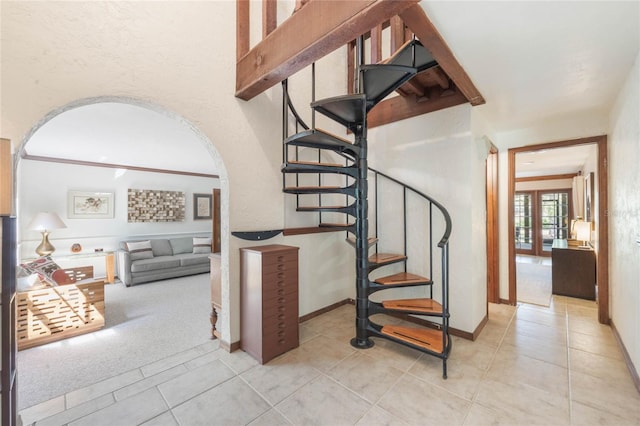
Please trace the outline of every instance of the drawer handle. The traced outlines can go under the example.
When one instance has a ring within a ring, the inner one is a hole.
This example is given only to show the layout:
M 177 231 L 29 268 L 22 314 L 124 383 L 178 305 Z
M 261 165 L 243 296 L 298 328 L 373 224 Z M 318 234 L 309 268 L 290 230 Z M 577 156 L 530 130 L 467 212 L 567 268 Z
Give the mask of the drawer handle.
M 280 336 L 281 338 L 284 337 L 285 333 L 285 332 L 286 331 L 282 330 L 277 333 L 279 338 Z
M 285 289 L 281 288 L 277 290 L 277 294 L 280 296 L 283 296 L 284 295 Z
M 282 262 L 285 258 L 285 257 L 281 255 L 277 257 L 277 261 L 280 262 Z
M 279 287 L 283 287 L 284 285 L 284 281 L 278 281 L 276 285 Z
M 283 271 L 285 269 L 285 265 L 284 264 L 280 264 L 277 266 L 277 270 L 279 271 Z
M 284 278 L 285 274 L 282 272 L 281 272 L 277 274 L 278 279 L 280 279 Z
M 280 322 L 277 327 L 280 329 L 283 329 L 281 330 L 285 329 L 285 324 L 284 322 Z
M 279 321 L 280 321 L 284 320 L 286 316 L 282 313 L 283 314 L 279 314 L 278 317 L 277 317 Z
M 286 308 L 284 307 L 286 306 L 279 306 L 278 309 L 279 312 L 284 312 Z
M 279 339 L 278 341 L 278 345 L 279 344 L 281 345 L 285 343 L 285 339 Z
M 287 300 L 283 297 L 281 297 L 278 299 L 278 303 L 282 304 L 283 303 Z

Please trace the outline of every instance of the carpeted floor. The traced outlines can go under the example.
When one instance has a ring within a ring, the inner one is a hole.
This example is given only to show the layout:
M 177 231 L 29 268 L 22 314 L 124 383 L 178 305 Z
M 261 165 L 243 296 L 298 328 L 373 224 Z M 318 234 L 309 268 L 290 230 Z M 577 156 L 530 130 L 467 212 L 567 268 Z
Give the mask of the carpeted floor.
M 552 294 L 552 284 L 551 265 L 536 263 L 528 263 L 516 262 L 517 298 L 519 302 L 534 304 L 549 307 Z
M 209 273 L 143 284 L 127 288 L 120 282 L 105 286 L 106 323 L 103 330 L 20 351 L 17 357 L 18 379 L 18 409 L 29 407 L 52 398 L 193 347 L 210 340 L 211 336 L 210 314 L 211 310 Z

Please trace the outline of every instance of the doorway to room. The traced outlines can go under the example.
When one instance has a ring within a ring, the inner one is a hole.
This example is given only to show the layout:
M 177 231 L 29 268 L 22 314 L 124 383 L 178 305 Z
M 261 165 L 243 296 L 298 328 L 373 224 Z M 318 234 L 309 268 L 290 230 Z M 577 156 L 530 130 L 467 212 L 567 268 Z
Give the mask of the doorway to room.
M 24 243 L 19 246 L 19 259 L 33 251 L 32 231 L 24 230 L 24 224 L 29 221 L 33 208 L 26 208 L 23 203 L 28 202 L 30 188 L 39 183 L 46 190 L 37 202 L 53 207 L 69 222 L 81 232 L 69 237 L 60 229 L 53 238 L 59 237 L 58 251 L 66 253 L 79 235 L 90 236 L 91 242 L 82 242 L 82 250 L 86 252 L 96 247 L 116 249 L 120 240 L 141 235 L 188 234 L 212 231 L 212 221 L 196 220 L 195 214 L 191 214 L 191 191 L 211 195 L 215 187 L 220 190 L 220 197 L 213 196 L 214 201 L 226 196 L 227 188 L 219 177 L 226 173 L 220 157 L 209 139 L 181 117 L 156 106 L 125 99 L 106 97 L 79 101 L 52 112 L 41 120 L 25 138 L 16 155 L 16 177 L 18 221 Z M 184 222 L 157 223 L 155 230 L 150 228 L 151 224 L 127 223 L 127 187 L 137 188 L 150 182 L 157 184 L 146 189 L 157 189 L 164 184 L 168 190 L 180 189 L 184 192 L 186 208 Z M 211 336 L 209 275 L 203 273 L 196 284 L 189 282 L 182 290 L 194 297 L 186 288 L 198 288 L 200 309 L 184 309 L 184 317 L 200 312 L 179 334 L 166 332 L 164 348 L 154 343 L 154 351 L 138 352 L 164 357 L 183 349 L 176 338 L 168 339 L 169 335 L 180 337 L 198 328 L 198 339 L 208 341 Z M 90 219 L 67 219 L 67 191 L 71 189 L 88 189 L 113 191 L 116 211 L 111 219 L 91 223 Z M 124 312 L 122 305 L 105 298 L 105 320 L 110 325 L 102 329 L 99 338 L 103 343 L 124 337 L 124 324 L 141 327 L 146 318 L 164 309 L 140 309 L 141 303 L 135 306 L 135 312 Z M 96 333 L 47 344 L 70 351 L 86 352 L 89 346 L 97 346 Z M 102 351 L 100 367 L 109 374 L 116 374 L 124 362 L 114 351 Z M 37 134 L 43 129 L 57 127 L 61 129 L 84 129 L 84 133 L 74 138 L 71 134 L 58 131 L 58 137 L 51 137 L 36 149 Z M 92 375 L 77 364 L 73 370 L 79 380 L 71 385 L 75 388 L 83 386 Z M 118 300 L 136 300 L 136 295 L 143 285 L 126 288 L 120 283 L 124 297 Z M 69 182 L 60 187 L 60 176 L 45 173 L 54 168 L 64 168 Z M 39 386 L 64 393 L 72 389 L 63 389 L 58 381 L 55 386 Z M 52 362 L 46 374 L 34 374 L 54 380 Z M 73 124 L 66 119 L 78 112 L 80 120 Z M 173 305 L 182 304 L 175 296 L 167 302 Z M 126 360 L 145 358 L 132 353 Z M 72 139 L 78 144 L 65 148 L 60 144 L 70 144 Z M 33 363 L 21 370 L 37 370 Z M 145 334 L 152 337 L 159 335 L 154 331 Z M 183 338 L 185 346 L 194 339 Z M 175 290 L 157 289 L 169 294 Z M 145 173 L 151 178 L 140 181 Z M 22 376 L 21 387 L 28 383 Z M 43 172 L 34 174 L 34 168 Z M 213 178 L 218 184 L 209 184 Z M 90 175 L 82 174 L 91 169 Z
M 508 228 L 509 254 L 508 259 L 509 265 L 509 304 L 516 304 L 518 298 L 517 294 L 516 263 L 516 211 L 515 204 L 517 191 L 516 186 L 516 154 L 527 153 L 539 153 L 559 148 L 578 147 L 588 145 L 596 146 L 596 152 L 593 166 L 595 173 L 595 186 L 596 190 L 589 193 L 589 197 L 595 196 L 594 203 L 596 207 L 593 211 L 593 243 L 596 254 L 596 262 L 598 295 L 597 300 L 599 322 L 609 324 L 609 317 L 608 254 L 608 219 L 607 214 L 608 204 L 607 171 L 606 167 L 607 157 L 607 137 L 603 135 L 594 137 L 548 143 L 509 149 L 508 156 L 509 171 L 508 190 Z M 561 227 L 555 227 L 559 232 L 563 232 Z

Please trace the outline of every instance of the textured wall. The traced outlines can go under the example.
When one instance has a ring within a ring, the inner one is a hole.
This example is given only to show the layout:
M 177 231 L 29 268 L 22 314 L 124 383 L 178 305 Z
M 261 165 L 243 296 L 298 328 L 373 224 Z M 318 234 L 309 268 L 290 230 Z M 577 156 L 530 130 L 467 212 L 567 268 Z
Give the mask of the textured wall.
M 640 368 L 640 244 L 636 242 L 640 239 L 640 194 L 638 190 L 640 179 L 640 127 L 640 54 L 620 93 L 610 116 L 609 157 L 609 198 L 610 288 L 611 317 L 637 370 Z
M 370 152 L 370 166 L 406 183 L 434 198 L 448 210 L 452 220 L 452 231 L 450 243 L 450 296 L 451 326 L 472 333 L 486 315 L 486 273 L 484 164 L 486 157 L 485 145 L 476 141 L 471 131 L 471 108 L 468 104 L 455 107 L 369 130 Z M 385 239 L 381 238 L 381 246 L 398 249 L 402 247 L 401 232 L 388 232 Z M 392 204 L 385 206 L 396 218 L 396 222 L 401 222 L 401 210 L 399 206 Z M 434 257 L 434 262 L 439 262 L 439 257 Z M 409 253 L 409 265 L 413 261 Z
M 235 1 L 180 2 L 19 2 L 3 1 L 1 6 L 2 60 L 1 133 L 18 147 L 30 133 L 50 117 L 69 108 L 96 100 L 129 101 L 164 113 L 188 124 L 206 144 L 220 176 L 222 194 L 223 310 L 219 325 L 224 339 L 233 342 L 239 340 L 239 248 L 253 243 L 230 237 L 230 231 L 277 229 L 284 227 L 284 206 L 281 188 L 281 92 L 278 86 L 248 102 L 235 98 Z M 301 281 L 307 285 L 308 309 L 323 307 L 351 293 L 352 278 L 335 276 L 326 283 L 315 269 L 305 270 L 301 268 Z M 300 241 L 302 261 L 311 264 L 320 242 L 333 236 L 315 236 L 313 240 Z M 350 247 L 346 246 L 323 253 L 323 262 L 344 258 Z M 268 242 L 291 244 L 290 240 L 279 238 Z M 344 69 L 341 64 L 328 69 Z

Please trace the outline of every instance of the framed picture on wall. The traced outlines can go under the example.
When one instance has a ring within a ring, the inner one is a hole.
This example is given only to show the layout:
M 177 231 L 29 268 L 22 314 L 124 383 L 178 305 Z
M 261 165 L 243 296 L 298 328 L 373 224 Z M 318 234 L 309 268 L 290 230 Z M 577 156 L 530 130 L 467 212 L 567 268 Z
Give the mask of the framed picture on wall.
M 593 222 L 594 218 L 593 212 L 594 206 L 594 173 L 590 172 L 585 178 L 585 221 L 589 222 Z
M 212 219 L 212 194 L 193 194 L 193 200 L 194 220 L 208 220 Z
M 73 219 L 106 219 L 114 217 L 114 192 L 73 191 L 68 191 L 68 210 L 67 217 Z

